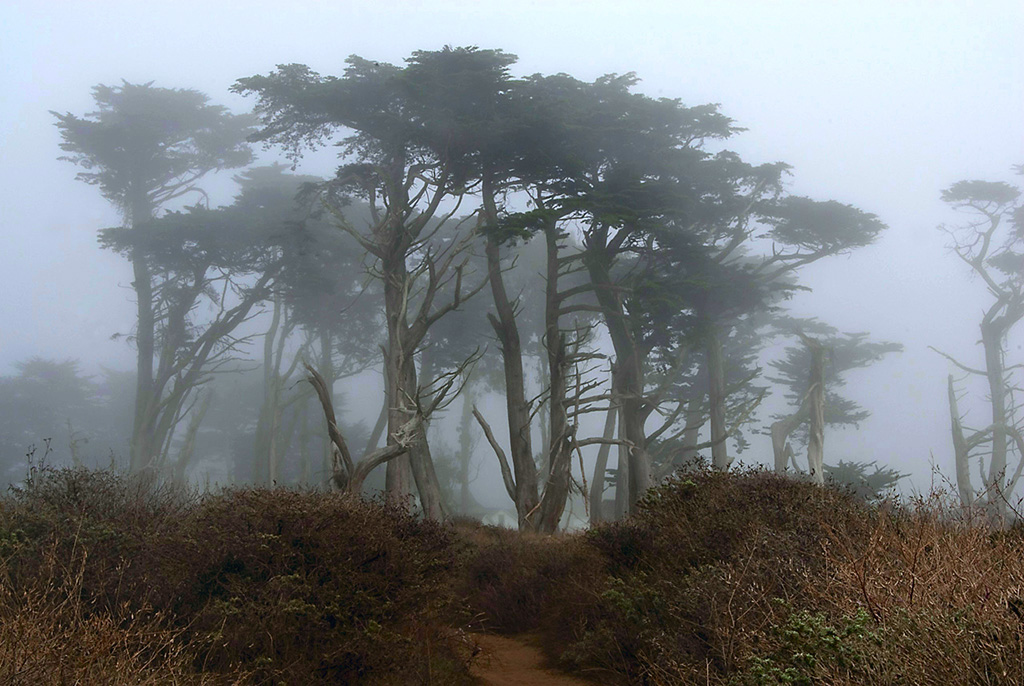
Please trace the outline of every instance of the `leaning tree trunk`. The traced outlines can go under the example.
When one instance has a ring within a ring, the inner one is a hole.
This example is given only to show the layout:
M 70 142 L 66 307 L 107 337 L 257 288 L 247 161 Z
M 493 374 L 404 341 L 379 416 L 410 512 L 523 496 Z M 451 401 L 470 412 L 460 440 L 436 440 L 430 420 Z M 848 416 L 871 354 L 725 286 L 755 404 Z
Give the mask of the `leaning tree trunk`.
M 427 423 L 424 418 L 418 425 L 410 444 L 409 453 L 409 462 L 414 481 L 418 492 L 423 513 L 426 518 L 435 521 L 440 521 L 446 516 L 446 508 L 443 501 L 443 496 L 432 458 L 427 440 Z M 408 376 L 407 388 L 414 389 L 413 393 L 417 393 L 418 385 L 414 360 L 409 360 L 406 366 Z M 409 414 L 411 420 L 415 414 Z
M 630 329 L 628 318 L 622 299 L 621 290 L 611 279 L 606 250 L 596 239 L 588 248 L 589 253 L 585 261 L 615 353 L 618 390 L 621 399 L 619 411 L 621 415 L 620 426 L 623 432 L 619 435 L 628 443 L 628 486 L 629 508 L 632 512 L 651 484 L 650 459 L 648 454 L 645 426 L 650 411 L 646 408 L 644 394 L 645 386 L 643 353 L 638 342 Z
M 613 400 L 607 411 L 603 434 L 605 442 L 600 445 L 589 495 L 590 505 L 590 515 L 591 525 L 599 524 L 606 520 L 611 513 L 606 513 L 604 506 L 604 496 L 607 466 L 612 441 L 614 438 L 618 413 Z M 616 395 L 613 390 L 612 397 Z
M 559 264 L 558 228 L 553 224 L 547 226 L 545 232 L 546 247 L 545 340 L 547 351 L 549 386 L 548 410 L 550 441 L 547 447 L 548 459 L 548 470 L 539 509 L 538 530 L 549 534 L 557 530 L 568 499 L 571 480 L 570 474 L 573 439 L 568 420 L 566 401 L 568 371 L 567 350 L 565 336 L 560 327 L 560 311 L 562 300 L 558 292 Z

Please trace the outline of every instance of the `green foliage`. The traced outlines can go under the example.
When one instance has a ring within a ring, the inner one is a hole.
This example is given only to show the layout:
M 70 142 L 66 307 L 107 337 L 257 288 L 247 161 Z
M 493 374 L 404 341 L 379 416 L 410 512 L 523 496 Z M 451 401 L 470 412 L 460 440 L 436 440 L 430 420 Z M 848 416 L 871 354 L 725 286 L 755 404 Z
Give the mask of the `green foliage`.
M 851 616 L 840 617 L 834 624 L 823 614 L 804 610 L 792 612 L 783 624 L 771 627 L 768 640 L 776 644 L 776 649 L 768 656 L 751 656 L 745 669 L 729 680 L 737 686 L 811 686 L 822 682 L 825 673 L 839 671 L 849 680 L 866 677 L 868 664 L 877 657 L 878 648 L 882 642 L 882 633 L 874 628 L 869 614 L 861 609 Z

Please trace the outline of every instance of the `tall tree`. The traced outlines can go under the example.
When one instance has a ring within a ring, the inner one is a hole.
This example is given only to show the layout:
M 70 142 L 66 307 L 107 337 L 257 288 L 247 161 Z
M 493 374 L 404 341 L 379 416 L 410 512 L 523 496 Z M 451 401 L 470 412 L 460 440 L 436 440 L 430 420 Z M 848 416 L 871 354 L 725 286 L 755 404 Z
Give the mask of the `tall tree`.
M 961 372 L 986 379 L 990 407 L 990 425 L 970 432 L 963 425 L 953 375 L 948 378 L 948 392 L 958 488 L 962 503 L 967 507 L 975 503 L 976 493 L 970 470 L 970 462 L 984 446 L 988 452 L 988 465 L 979 457 L 979 470 L 985 503 L 991 514 L 999 518 L 1006 517 L 1008 499 L 1016 486 L 1024 469 L 1024 439 L 1014 400 L 1013 366 L 1006 364 L 1006 338 L 1024 316 L 1024 206 L 1020 189 L 1008 183 L 973 180 L 957 182 L 941 193 L 942 200 L 969 218 L 964 225 L 940 227 L 950 239 L 953 252 L 985 285 L 991 300 L 982 317 L 980 328 L 984 360 L 983 367 L 970 366 L 944 354 Z M 1011 446 L 1016 449 L 1019 463 L 1012 471 L 1008 471 Z M 1018 174 L 1024 175 L 1023 165 L 1015 168 Z
M 153 87 L 152 83 L 134 84 L 123 82 L 121 86 L 96 85 L 92 93 L 98 109 L 82 117 L 54 112 L 62 139 L 61 148 L 70 154 L 62 158 L 84 168 L 76 178 L 99 187 L 103 195 L 116 206 L 129 230 L 140 229 L 154 218 L 158 210 L 171 201 L 190 194 L 205 195 L 197 183 L 210 172 L 246 166 L 253 157 L 245 139 L 250 132 L 251 118 L 230 114 L 225 108 L 209 104 L 207 96 L 196 91 Z M 150 468 L 162 450 L 163 437 L 159 433 L 156 412 L 165 399 L 155 366 L 159 354 L 160 298 L 165 286 L 146 252 L 125 246 L 125 254 L 132 261 L 138 318 L 133 338 L 137 348 L 136 414 L 130 444 L 130 467 L 134 471 Z
M 272 293 L 272 283 L 281 265 L 282 246 L 291 240 L 290 229 L 273 220 L 273 216 L 249 208 L 233 207 L 211 210 L 196 206 L 129 228 L 114 228 L 101 231 L 100 245 L 128 256 L 144 259 L 154 277 L 155 357 L 148 401 L 142 409 L 136 408 L 136 417 L 142 417 L 145 437 L 153 443 L 148 461 L 131 463 L 132 471 L 150 470 L 156 473 L 170 465 L 168 459 L 176 427 L 192 410 L 204 407 L 198 396 L 199 389 L 241 349 L 248 339 L 236 337 L 235 332 Z M 176 458 L 179 463 L 191 457 L 187 449 Z
M 429 328 L 471 294 L 463 289 L 463 252 L 469 244 L 459 239 L 440 246 L 432 241 L 438 230 L 455 216 L 466 190 L 466 164 L 473 147 L 461 134 L 462 122 L 474 118 L 476 109 L 496 97 L 510 58 L 499 51 L 448 48 L 437 52 L 415 52 L 404 68 L 351 56 L 343 77 L 323 77 L 302 65 L 283 66 L 269 75 L 240 79 L 233 90 L 258 95 L 257 111 L 265 126 L 255 139 L 284 144 L 296 156 L 306 147 L 322 144 L 339 128 L 353 132 L 341 142 L 346 163 L 339 167 L 333 190 L 363 199 L 370 207 L 372 221 L 366 231 L 338 220 L 373 258 L 372 271 L 382 282 L 388 335 L 385 347 L 389 444 L 397 444 L 403 426 L 418 427 L 408 454 L 388 461 L 387 491 L 391 499 L 402 500 L 410 490 L 413 476 L 425 513 L 435 519 L 444 513 L 440 489 L 429 452 L 423 422 L 412 420 L 436 408 L 451 385 L 418 380 L 414 357 Z M 452 283 L 451 299 L 441 304 L 437 298 L 447 283 Z M 441 209 L 448 200 L 452 209 Z

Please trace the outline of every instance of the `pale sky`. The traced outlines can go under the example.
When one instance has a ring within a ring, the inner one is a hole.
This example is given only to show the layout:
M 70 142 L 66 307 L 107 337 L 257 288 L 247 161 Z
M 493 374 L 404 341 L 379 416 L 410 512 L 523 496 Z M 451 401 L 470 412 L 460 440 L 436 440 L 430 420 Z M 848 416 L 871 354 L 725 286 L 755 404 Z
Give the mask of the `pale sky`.
M 329 75 L 339 73 L 348 54 L 397 63 L 415 50 L 465 44 L 517 53 L 516 74 L 565 72 L 582 79 L 634 70 L 642 80 L 639 91 L 695 104 L 715 102 L 748 131 L 727 145 L 752 162 L 785 161 L 793 166 L 792 192 L 850 203 L 878 215 L 891 227 L 878 244 L 848 257 L 833 258 L 804 272 L 803 281 L 815 289 L 792 303 L 796 313 L 816 315 L 844 331 L 870 331 L 874 338 L 903 342 L 907 351 L 851 378 L 850 394 L 875 414 L 859 431 L 827 436 L 826 460 L 877 460 L 914 473 L 914 486 L 927 489 L 930 459 L 952 475 L 945 388 L 948 364 L 926 348 L 932 344 L 980 365 L 977 325 L 985 293 L 948 252 L 936 225 L 957 220 L 938 199 L 941 189 L 964 178 L 1016 181 L 1009 168 L 1024 161 L 1024 1 L 608 2 L 160 2 L 0 1 L 0 215 L 4 240 L 0 249 L 0 374 L 12 373 L 11 363 L 32 356 L 79 358 L 86 369 L 132 367 L 133 349 L 109 336 L 130 330 L 133 314 L 127 261 L 96 248 L 95 230 L 119 223 L 96 188 L 75 181 L 72 165 L 57 161 L 59 136 L 48 109 L 82 114 L 92 110 L 92 85 L 155 81 L 157 86 L 194 88 L 241 112 L 251 103 L 226 91 L 235 80 L 297 61 Z M 311 155 L 299 172 L 330 174 L 331 156 Z M 770 460 L 767 438 L 744 458 Z M 231 185 L 214 183 L 218 202 L 230 201 Z

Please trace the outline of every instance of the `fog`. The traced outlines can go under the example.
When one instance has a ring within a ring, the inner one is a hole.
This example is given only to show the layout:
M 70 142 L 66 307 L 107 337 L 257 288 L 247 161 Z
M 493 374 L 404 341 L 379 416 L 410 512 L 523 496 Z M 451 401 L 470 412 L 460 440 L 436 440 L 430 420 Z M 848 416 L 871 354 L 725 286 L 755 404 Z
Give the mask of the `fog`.
M 959 371 L 932 346 L 975 368 L 985 365 L 978 324 L 991 299 L 984 282 L 953 254 L 939 226 L 965 223 L 939 195 L 958 180 L 1001 181 L 1022 188 L 1013 167 L 1024 163 L 1024 9 L 1020 2 L 527 2 L 275 3 L 253 2 L 7 2 L 0 4 L 0 81 L 4 95 L 0 112 L 0 203 L 4 240 L 0 255 L 0 376 L 13 377 L 28 359 L 78 360 L 81 371 L 99 382 L 107 369 L 134 373 L 136 309 L 131 262 L 97 243 L 97 230 L 123 225 L 123 218 L 95 187 L 74 179 L 82 169 L 59 159 L 61 136 L 51 111 L 82 116 L 95 111 L 93 86 L 153 83 L 154 87 L 196 89 L 235 113 L 249 112 L 257 100 L 228 91 L 238 79 L 272 72 L 280 64 L 302 63 L 323 75 L 342 75 L 348 55 L 398 65 L 415 52 L 470 45 L 515 54 L 511 76 L 564 73 L 588 83 L 606 74 L 635 73 L 640 80 L 632 91 L 656 98 L 679 98 L 687 107 L 715 103 L 745 131 L 712 147 L 734 151 L 750 164 L 785 162 L 793 168 L 784 180 L 786 193 L 848 204 L 876 216 L 888 226 L 873 243 L 802 267 L 796 278 L 806 287 L 781 304 L 794 316 L 819 318 L 841 332 L 869 332 L 871 340 L 901 343 L 904 351 L 847 374 L 844 394 L 872 414 L 854 427 L 825 429 L 825 463 L 873 461 L 909 475 L 899 486 L 907 494 L 955 477 L 946 376 Z M 771 441 L 763 432 L 786 405 L 781 387 L 765 380 L 784 346 L 774 342 L 758 353 L 759 382 L 770 389 L 743 431 L 749 446 L 735 455 L 739 463 L 773 465 Z M 383 391 L 379 364 L 336 385 L 346 425 L 368 431 L 377 417 Z M 511 508 L 494 455 L 474 423 L 474 497 L 495 507 Z M 215 382 L 238 392 L 219 390 L 207 421 L 256 422 L 256 417 L 231 417 L 249 393 L 236 378 L 220 374 Z M 201 443 L 188 475 L 195 483 L 233 479 L 215 442 Z M 960 408 L 974 429 L 988 425 L 985 383 L 965 380 Z M 436 419 L 430 435 L 435 453 L 457 446 L 461 398 Z M 233 169 L 201 179 L 211 207 L 230 205 L 238 192 Z M 294 173 L 330 178 L 338 164 L 336 147 L 306 152 Z M 240 356 L 259 361 L 271 308 L 264 301 L 241 331 L 257 336 Z M 503 401 L 491 390 L 477 400 L 500 442 L 508 443 Z M 53 430 L 54 460 L 68 460 L 69 431 L 60 417 Z M 127 464 L 127 435 L 90 460 Z M 256 166 L 286 161 L 282 147 L 256 145 Z M 1019 330 L 1007 343 L 1006 366 L 1023 363 Z M 491 293 L 486 287 L 473 298 L 475 312 L 494 311 Z M 601 418 L 589 418 L 580 426 L 580 437 L 601 434 Z M 130 408 L 130 382 L 108 401 Z M 493 335 L 486 350 L 493 368 L 502 367 Z M 0 456 L 5 467 L 25 460 L 23 451 Z M 594 445 L 584 455 L 590 480 L 596 453 Z M 606 333 L 596 330 L 601 349 L 610 354 Z M 310 432 L 324 434 L 322 413 Z M 465 212 L 474 211 L 480 199 L 468 198 Z M 350 438 L 358 454 L 366 438 Z M 164 207 L 180 210 L 190 197 Z M 298 337 L 284 349 L 296 352 Z

